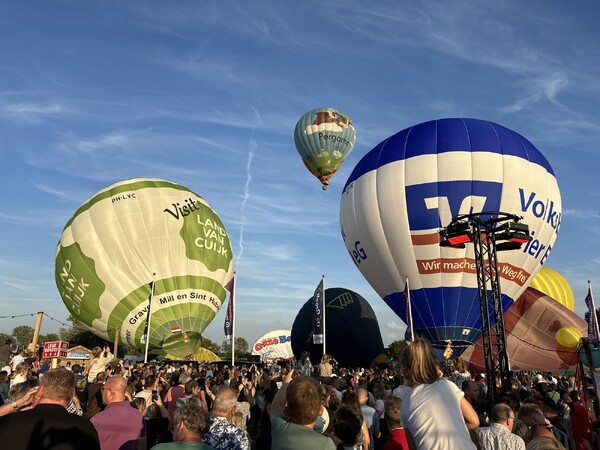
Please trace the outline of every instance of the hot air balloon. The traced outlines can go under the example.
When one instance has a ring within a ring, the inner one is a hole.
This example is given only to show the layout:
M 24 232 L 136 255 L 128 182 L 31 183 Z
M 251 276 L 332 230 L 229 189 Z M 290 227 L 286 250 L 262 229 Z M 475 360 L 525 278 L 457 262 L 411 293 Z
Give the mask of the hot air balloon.
M 275 330 L 267 333 L 260 337 L 254 344 L 252 348 L 252 354 L 261 356 L 262 360 L 269 359 L 267 360 L 289 359 L 293 357 L 291 342 L 291 330 Z
M 544 266 L 541 269 L 533 279 L 529 286 L 542 292 L 560 303 L 571 311 L 574 311 L 575 302 L 573 292 L 569 284 L 561 274 L 551 268 Z
M 223 223 L 203 198 L 182 186 L 165 180 L 140 178 L 119 182 L 100 191 L 82 205 L 66 224 L 56 250 L 55 280 L 61 297 L 70 313 L 97 335 L 112 340 L 117 329 L 122 340 L 128 344 L 143 348 L 142 338 L 151 306 L 149 347 L 182 358 L 195 353 L 200 343 L 200 335 L 217 313 L 226 296 L 225 287 L 232 277 L 233 269 L 232 247 Z
M 504 315 L 507 352 L 512 370 L 559 371 L 575 365 L 579 359 L 579 354 L 577 350 L 577 343 L 583 332 L 587 332 L 587 325 L 585 321 L 556 300 L 534 288 L 528 286 L 526 290 Z M 482 338 L 470 347 L 463 353 L 462 358 L 469 361 L 472 372 L 485 372 L 484 356 Z M 568 341 L 563 341 L 567 346 L 560 343 L 565 335 Z M 577 341 L 573 341 L 574 336 Z
M 458 356 L 481 336 L 481 318 L 473 244 L 460 249 L 439 246 L 439 230 L 449 224 L 452 218 L 462 214 L 499 211 L 525 217 L 522 221 L 529 226 L 533 240 L 518 250 L 497 253 L 504 311 L 508 309 L 523 292 L 549 256 L 560 226 L 561 218 L 561 200 L 557 182 L 551 167 L 543 155 L 521 135 L 495 123 L 474 119 L 442 119 L 423 123 L 406 129 L 384 140 L 360 160 L 347 181 L 341 197 L 340 215 L 341 233 L 349 253 L 361 273 L 398 316 L 406 323 L 405 276 L 409 276 L 413 325 L 416 334 L 427 337 L 440 353 L 450 347 L 449 358 Z
M 348 116 L 338 110 L 330 108 L 319 108 L 311 111 L 302 116 L 295 126 L 294 139 L 296 147 L 307 169 L 321 181 L 323 190 L 327 189 L 331 177 L 339 168 L 344 160 L 350 153 L 355 145 L 356 133 L 354 125 Z
M 342 288 L 327 288 L 325 292 L 325 325 L 326 352 L 333 356 L 340 366 L 351 367 L 368 367 L 386 362 L 383 343 L 377 319 L 373 310 L 367 301 L 360 295 L 350 290 Z M 312 325 L 313 301 L 312 297 L 301 308 L 294 321 L 291 334 L 292 342 L 292 349 L 296 359 L 300 360 L 303 351 L 309 351 L 312 364 L 318 364 L 323 354 L 323 344 L 312 344 Z

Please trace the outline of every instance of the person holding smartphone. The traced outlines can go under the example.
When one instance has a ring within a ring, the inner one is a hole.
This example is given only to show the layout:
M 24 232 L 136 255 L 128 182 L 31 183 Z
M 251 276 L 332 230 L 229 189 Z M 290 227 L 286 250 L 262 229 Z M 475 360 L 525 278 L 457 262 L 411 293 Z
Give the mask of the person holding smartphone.
M 154 400 L 158 397 L 158 385 L 156 377 L 154 374 L 148 374 L 142 381 L 144 389 L 135 394 L 134 398 L 142 398 L 146 400 L 146 405 L 150 406 Z
M 106 370 L 108 363 L 114 359 L 114 355 L 110 352 L 110 348 L 107 344 L 103 347 L 105 348 L 95 347 L 92 350 L 92 358 L 90 361 L 90 365 L 88 373 L 88 382 L 93 383 L 98 373 Z

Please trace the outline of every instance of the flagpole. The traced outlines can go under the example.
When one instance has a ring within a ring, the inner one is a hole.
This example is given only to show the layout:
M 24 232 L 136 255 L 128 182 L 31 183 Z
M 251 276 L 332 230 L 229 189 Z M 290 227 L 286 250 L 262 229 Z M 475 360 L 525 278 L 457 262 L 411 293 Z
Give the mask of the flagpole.
M 147 329 L 145 335 L 145 346 L 144 363 L 147 363 L 149 344 L 150 337 L 151 315 L 151 309 L 152 301 L 154 293 L 155 284 L 153 279 L 151 283 L 151 290 L 150 294 L 148 307 L 147 324 Z
M 323 316 L 323 356 L 325 356 L 326 352 L 326 306 L 325 295 L 325 291 L 324 280 L 325 276 L 323 273 L 322 278 L 323 289 L 322 292 Z
M 405 288 L 407 295 L 407 309 L 408 315 L 407 319 L 408 321 L 408 325 L 410 328 L 410 341 L 411 343 L 414 339 L 414 334 L 413 325 L 412 314 L 411 301 L 410 294 L 409 279 L 407 275 L 406 278 L 406 283 Z
M 593 322 L 595 328 L 594 333 L 595 331 L 595 337 L 596 339 L 600 338 L 600 334 L 596 312 L 595 302 L 594 301 L 592 291 L 591 282 L 592 281 L 588 280 L 588 290 L 591 301 L 592 308 L 592 312 L 590 312 L 594 315 L 590 318 Z M 598 342 L 597 341 L 593 343 L 597 345 Z
M 232 372 L 235 365 L 235 296 L 233 291 L 236 289 L 235 284 L 237 281 L 235 279 L 231 294 L 232 310 L 232 341 L 231 339 L 232 362 L 231 360 Z M 236 278 L 236 272 L 234 271 L 233 277 Z

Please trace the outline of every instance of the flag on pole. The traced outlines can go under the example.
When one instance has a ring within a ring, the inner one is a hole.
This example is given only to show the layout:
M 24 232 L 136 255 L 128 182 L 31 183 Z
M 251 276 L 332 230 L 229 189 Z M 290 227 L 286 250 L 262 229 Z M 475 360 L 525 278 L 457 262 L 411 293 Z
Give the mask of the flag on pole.
M 152 299 L 154 291 L 154 282 L 153 280 L 150 284 L 150 295 L 148 299 L 148 306 L 146 320 L 144 329 L 141 339 L 140 337 L 140 342 L 145 345 L 148 338 L 149 325 L 150 319 L 150 314 Z
M 588 310 L 585 315 L 585 318 L 588 324 L 588 342 L 596 345 L 599 341 L 600 334 L 598 330 L 598 324 L 595 306 L 591 288 L 591 284 L 588 280 L 588 293 L 585 299 L 586 307 L 587 305 Z
M 177 333 L 181 333 L 182 331 L 180 327 L 178 326 L 174 326 L 176 327 L 171 327 L 170 331 L 175 334 Z
M 407 311 L 406 314 L 407 328 L 405 334 L 405 338 L 406 342 L 410 343 L 413 341 L 412 318 L 411 304 L 409 284 L 408 277 L 406 277 L 406 281 L 404 293 L 404 297 L 406 304 Z
M 224 332 L 228 343 L 231 344 L 233 336 L 233 332 L 234 310 L 233 306 L 234 304 L 234 293 L 235 277 L 235 273 L 232 278 L 229 282 L 225 287 L 230 293 L 229 301 L 224 326 Z
M 315 291 L 313 297 L 313 323 L 312 332 L 313 344 L 323 344 L 323 311 L 324 283 L 324 279 L 322 278 Z

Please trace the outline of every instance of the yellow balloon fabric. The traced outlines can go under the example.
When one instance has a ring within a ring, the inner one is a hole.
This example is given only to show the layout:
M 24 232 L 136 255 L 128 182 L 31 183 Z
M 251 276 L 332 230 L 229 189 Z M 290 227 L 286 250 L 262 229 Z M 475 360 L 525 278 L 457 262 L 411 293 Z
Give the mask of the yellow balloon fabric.
M 557 331 L 556 335 L 556 339 L 558 343 L 566 347 L 576 347 L 583 336 L 582 332 L 577 328 L 572 326 L 568 326 L 562 328 Z
M 566 307 L 571 311 L 574 311 L 575 303 L 573 292 L 569 284 L 561 274 L 549 267 L 543 266 L 530 284 L 531 287 L 547 295 Z

